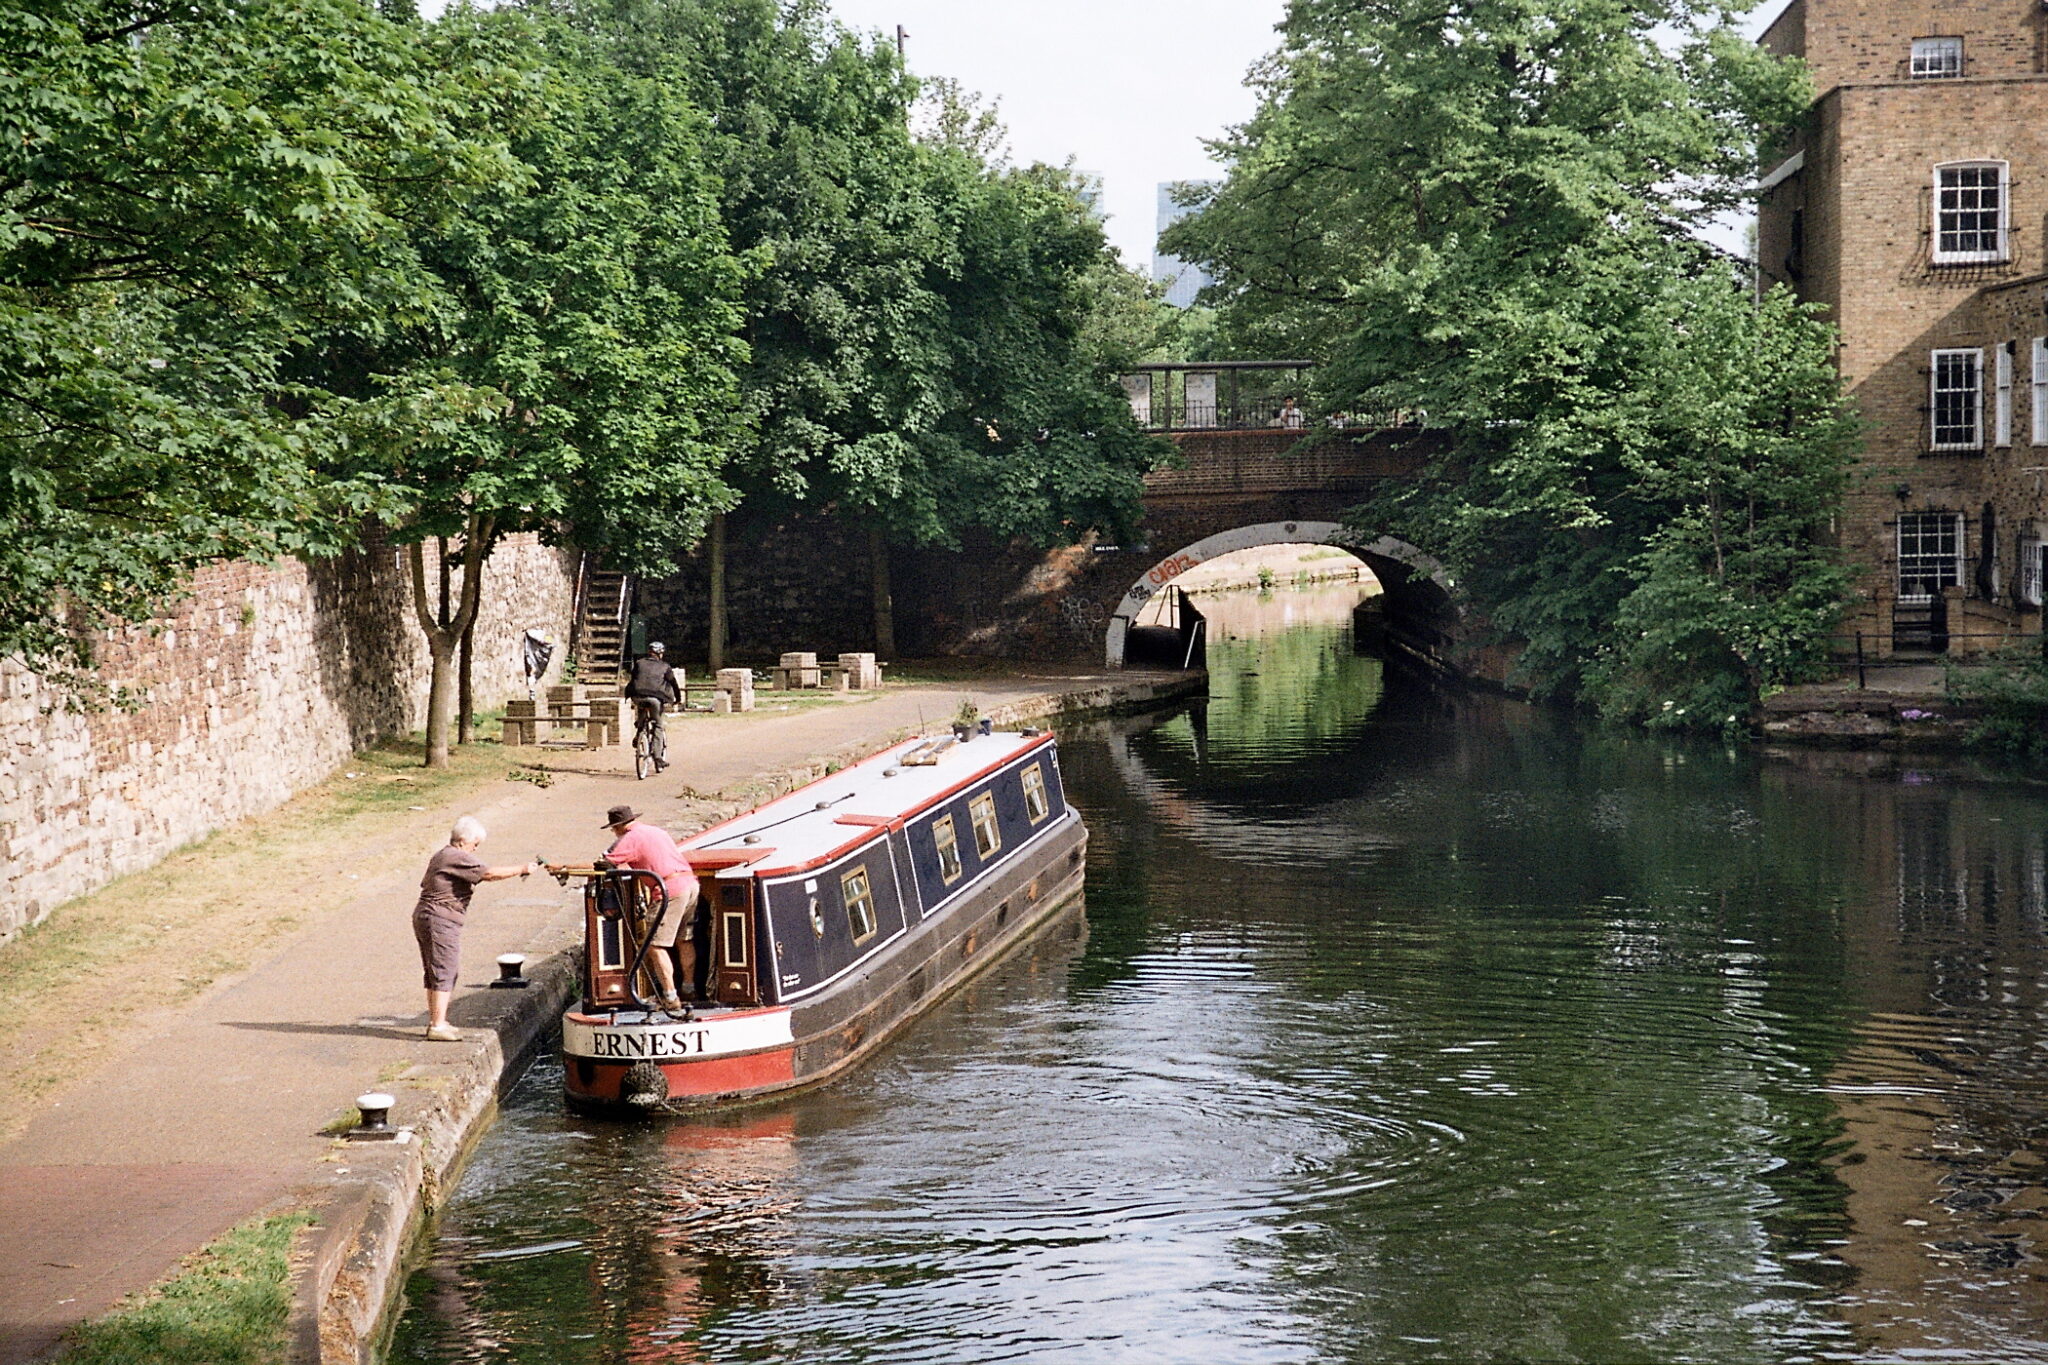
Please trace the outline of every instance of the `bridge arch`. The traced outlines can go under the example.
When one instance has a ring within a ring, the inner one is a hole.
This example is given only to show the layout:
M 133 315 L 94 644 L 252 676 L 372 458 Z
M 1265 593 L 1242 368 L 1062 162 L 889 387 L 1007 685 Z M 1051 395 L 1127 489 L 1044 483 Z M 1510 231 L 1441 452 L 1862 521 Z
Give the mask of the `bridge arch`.
M 1392 600 L 1417 601 L 1433 616 L 1455 616 L 1455 584 L 1437 560 L 1410 544 L 1392 536 L 1376 535 L 1332 521 L 1284 521 L 1241 526 L 1207 536 L 1157 561 L 1137 578 L 1110 615 L 1105 643 L 1105 662 L 1110 669 L 1122 669 L 1129 630 L 1148 601 L 1180 575 L 1202 563 L 1236 551 L 1271 545 L 1296 544 L 1325 544 L 1345 549 L 1367 564 L 1383 584 Z

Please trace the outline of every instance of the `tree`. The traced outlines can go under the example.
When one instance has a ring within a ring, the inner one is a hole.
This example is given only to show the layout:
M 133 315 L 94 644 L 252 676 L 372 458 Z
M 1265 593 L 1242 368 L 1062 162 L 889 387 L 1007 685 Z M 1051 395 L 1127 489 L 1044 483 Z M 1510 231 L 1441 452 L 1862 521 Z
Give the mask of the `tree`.
M 999 126 L 954 91 L 938 90 L 913 120 L 918 91 L 888 45 L 840 29 L 819 0 L 607 0 L 582 10 L 579 23 L 614 35 L 636 69 L 680 53 L 689 70 L 691 94 L 712 122 L 724 220 L 735 248 L 764 262 L 745 288 L 745 402 L 756 424 L 728 474 L 751 508 L 775 512 L 799 507 L 858 520 L 869 533 L 878 646 L 890 651 L 886 552 L 890 543 L 952 543 L 970 527 L 1070 542 L 1092 525 L 1124 525 L 1136 511 L 1140 476 L 1156 452 L 1137 432 L 1100 354 L 1089 353 L 1086 321 L 1096 310 L 1107 246 L 1059 174 L 1004 169 Z M 714 600 L 713 657 L 723 644 Z
M 433 25 L 466 45 L 503 45 L 533 55 L 537 98 L 507 137 L 524 171 L 518 182 L 475 196 L 459 219 L 418 244 L 443 302 L 422 324 L 390 333 L 379 345 L 341 334 L 308 361 L 316 368 L 356 368 L 373 418 L 350 472 L 386 489 L 398 538 L 409 547 L 415 610 L 433 659 L 426 743 L 427 763 L 446 764 L 457 648 L 474 621 L 481 576 L 492 548 L 505 533 L 528 529 L 581 546 L 634 573 L 669 572 L 733 495 L 718 473 L 744 426 L 735 373 L 745 356 L 736 299 L 747 267 L 728 250 L 702 148 L 704 126 L 673 69 L 622 70 L 605 42 L 540 13 L 460 13 Z M 462 561 L 461 596 L 444 609 L 430 590 L 422 546 L 427 538 L 457 539 Z
M 322 327 L 418 317 L 432 293 L 406 243 L 416 229 L 443 220 L 468 192 L 507 173 L 501 147 L 477 133 L 511 94 L 499 71 L 463 64 L 353 0 L 165 0 L 139 5 L 103 0 L 0 0 L 0 451 L 0 653 L 58 675 L 91 664 L 90 629 L 156 613 L 195 565 L 218 556 L 328 551 L 346 542 L 375 488 L 324 478 L 315 455 L 326 434 L 314 393 L 286 382 L 279 367 L 286 352 Z
M 1166 248 L 1211 269 L 1237 346 L 1324 357 L 1317 396 L 1330 409 L 1420 411 L 1445 441 L 1420 483 L 1378 500 L 1364 515 L 1440 554 L 1473 604 L 1528 646 L 1522 665 L 1533 684 L 1661 723 L 1718 722 L 1797 670 L 1833 620 L 1845 580 L 1817 536 L 1839 491 L 1853 434 L 1827 360 L 1829 330 L 1782 297 L 1752 304 L 1747 276 L 1700 237 L 1712 216 L 1741 203 L 1760 148 L 1806 106 L 1803 71 L 1748 44 L 1733 27 L 1744 6 L 1705 0 L 1422 3 L 1418 0 L 1295 0 L 1280 51 L 1257 70 L 1261 110 L 1220 145 L 1230 173 L 1198 213 L 1169 231 Z M 1657 693 L 1684 680 L 1704 689 L 1699 707 Z M 1692 632 L 1710 599 L 1712 646 Z M 1641 644 L 1616 644 L 1609 634 L 1625 620 Z

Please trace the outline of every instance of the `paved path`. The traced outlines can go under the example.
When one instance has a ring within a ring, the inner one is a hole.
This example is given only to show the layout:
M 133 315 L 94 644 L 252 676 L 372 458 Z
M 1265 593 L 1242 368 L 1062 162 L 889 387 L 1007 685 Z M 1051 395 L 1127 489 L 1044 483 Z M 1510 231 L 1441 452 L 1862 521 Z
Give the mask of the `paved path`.
M 17 1139 L 0 1146 L 0 1365 L 48 1355 L 64 1331 L 164 1276 L 180 1259 L 252 1214 L 302 1199 L 342 1173 L 345 1156 L 319 1130 L 351 1108 L 354 1096 L 459 1046 L 423 1041 L 424 1005 L 409 918 L 421 868 L 461 808 L 449 806 L 429 839 L 362 845 L 351 860 L 362 869 L 354 896 L 270 947 L 261 961 L 173 1010 L 142 1014 L 109 1061 L 56 1094 Z M 481 855 L 493 864 L 594 856 L 609 839 L 601 824 L 607 806 L 625 801 L 680 832 L 685 791 L 703 796 L 849 748 L 872 748 L 921 724 L 940 730 L 965 694 L 984 707 L 1100 681 L 1100 674 L 1046 675 L 891 690 L 869 699 L 733 718 L 683 717 L 669 725 L 676 766 L 645 782 L 634 781 L 626 749 L 559 752 L 548 763 L 560 771 L 551 789 L 510 782 L 468 804 L 491 831 Z M 477 1016 L 499 952 L 554 950 L 576 920 L 576 891 L 538 878 L 479 888 L 465 933 L 463 982 L 450 1016 L 459 1025 Z M 238 875 L 270 876 L 289 895 L 294 868 L 240 868 Z

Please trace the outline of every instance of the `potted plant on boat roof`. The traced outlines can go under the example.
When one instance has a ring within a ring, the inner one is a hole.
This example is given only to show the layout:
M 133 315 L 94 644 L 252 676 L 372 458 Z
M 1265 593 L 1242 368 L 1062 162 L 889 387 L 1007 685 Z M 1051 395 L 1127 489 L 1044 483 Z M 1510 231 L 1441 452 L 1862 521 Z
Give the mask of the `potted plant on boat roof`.
M 963 744 L 970 741 L 978 720 L 978 709 L 972 698 L 962 696 L 951 727 L 957 740 Z

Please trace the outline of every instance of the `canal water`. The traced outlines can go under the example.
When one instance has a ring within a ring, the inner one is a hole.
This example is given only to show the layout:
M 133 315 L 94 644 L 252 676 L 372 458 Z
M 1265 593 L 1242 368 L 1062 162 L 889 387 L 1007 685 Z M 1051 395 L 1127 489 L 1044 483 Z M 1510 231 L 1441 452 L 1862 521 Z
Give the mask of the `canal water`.
M 1063 735 L 1063 773 L 1092 830 L 1087 913 L 945 1004 L 858 1072 L 818 1094 L 713 1120 L 626 1127 L 565 1116 L 553 1065 L 535 1065 L 474 1157 L 409 1293 L 392 1358 L 420 1362 L 1110 1362 L 2048 1360 L 2048 1287 L 2042 1280 L 2048 1113 L 2048 792 L 1965 769 L 1842 755 L 1783 757 L 1604 733 L 1501 701 L 1449 698 L 1352 652 L 1346 597 L 1284 592 L 1203 602 L 1215 625 L 1208 704 Z

